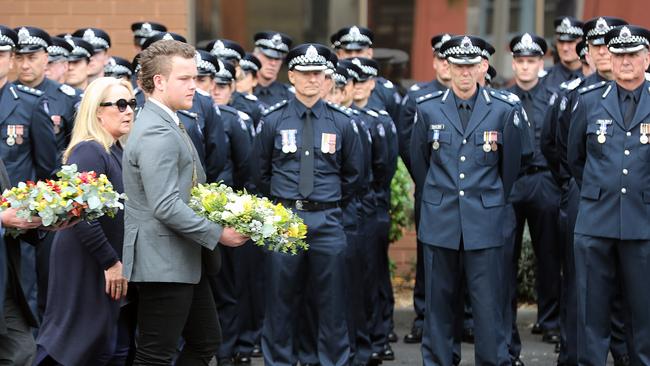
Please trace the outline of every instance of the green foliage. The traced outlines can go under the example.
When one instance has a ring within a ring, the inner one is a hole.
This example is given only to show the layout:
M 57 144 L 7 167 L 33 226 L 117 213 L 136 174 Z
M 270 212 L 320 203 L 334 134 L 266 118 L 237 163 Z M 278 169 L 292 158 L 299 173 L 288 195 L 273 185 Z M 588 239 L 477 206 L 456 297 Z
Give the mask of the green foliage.
M 397 169 L 395 174 L 391 182 L 391 205 L 390 209 L 391 223 L 389 238 L 390 243 L 398 241 L 403 235 L 404 230 L 412 226 L 414 221 L 413 212 L 412 184 L 410 176 L 405 165 L 400 158 L 398 158 Z
M 517 277 L 518 283 L 518 298 L 519 302 L 526 302 L 533 303 L 536 301 L 535 280 L 535 273 L 536 269 L 534 251 L 533 253 L 532 243 L 527 225 L 524 231 L 520 258 L 519 261 Z
M 389 269 L 390 277 L 391 279 L 395 277 L 397 266 L 396 262 L 390 258 L 389 259 Z

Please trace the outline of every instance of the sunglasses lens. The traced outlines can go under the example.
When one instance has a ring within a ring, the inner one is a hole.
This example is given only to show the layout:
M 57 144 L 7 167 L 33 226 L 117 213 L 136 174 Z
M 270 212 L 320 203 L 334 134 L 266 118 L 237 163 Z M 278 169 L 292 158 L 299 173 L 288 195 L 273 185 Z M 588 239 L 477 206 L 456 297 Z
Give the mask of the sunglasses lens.
M 131 99 L 128 104 L 131 108 L 131 109 L 135 111 L 135 110 L 137 106 L 137 101 L 135 99 Z
M 115 104 L 120 112 L 124 112 L 126 109 L 128 105 L 127 101 L 124 99 L 119 99 L 119 100 L 115 102 Z

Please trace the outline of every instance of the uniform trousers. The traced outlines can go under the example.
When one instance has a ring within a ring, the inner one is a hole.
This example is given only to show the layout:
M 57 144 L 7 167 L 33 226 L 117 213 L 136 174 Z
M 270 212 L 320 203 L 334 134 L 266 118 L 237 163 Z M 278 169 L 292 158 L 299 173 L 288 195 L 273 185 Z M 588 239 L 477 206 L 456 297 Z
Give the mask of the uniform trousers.
M 588 366 L 605 365 L 611 340 L 612 308 L 615 299 L 622 287 L 626 314 L 626 323 L 631 365 L 650 365 L 650 293 L 647 282 L 650 275 L 650 240 L 624 240 L 596 237 L 575 233 L 574 241 L 577 288 L 577 306 L 578 331 L 577 336 L 578 364 Z
M 309 250 L 294 255 L 278 253 L 270 253 L 266 260 L 266 309 L 262 334 L 262 348 L 266 365 L 281 366 L 295 365 L 298 361 L 297 352 L 298 344 L 296 326 L 302 320 L 300 316 L 303 312 L 300 307 L 311 300 L 304 296 L 312 297 L 316 307 L 318 336 L 317 343 L 318 361 L 321 366 L 340 365 L 347 365 L 350 357 L 350 350 L 346 316 L 345 283 L 345 255 L 347 244 L 342 225 L 342 216 L 341 209 L 336 208 L 313 212 L 297 211 L 308 227 L 307 241 Z

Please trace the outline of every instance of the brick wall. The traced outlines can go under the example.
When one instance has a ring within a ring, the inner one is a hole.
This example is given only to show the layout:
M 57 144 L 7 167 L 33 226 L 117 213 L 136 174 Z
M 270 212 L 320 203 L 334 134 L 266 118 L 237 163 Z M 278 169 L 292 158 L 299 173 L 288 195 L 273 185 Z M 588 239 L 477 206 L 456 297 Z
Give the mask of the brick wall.
M 76 0 L 53 0 L 49 1 L 35 0 L 0 0 L 0 23 L 13 28 L 22 25 L 28 25 L 43 28 L 52 35 L 67 32 L 71 32 L 82 27 L 95 27 L 103 29 L 111 35 L 112 47 L 109 53 L 114 55 L 132 59 L 135 53 L 132 43 L 131 23 L 145 20 L 158 22 L 166 25 L 170 31 L 187 36 L 189 23 L 189 0 Z

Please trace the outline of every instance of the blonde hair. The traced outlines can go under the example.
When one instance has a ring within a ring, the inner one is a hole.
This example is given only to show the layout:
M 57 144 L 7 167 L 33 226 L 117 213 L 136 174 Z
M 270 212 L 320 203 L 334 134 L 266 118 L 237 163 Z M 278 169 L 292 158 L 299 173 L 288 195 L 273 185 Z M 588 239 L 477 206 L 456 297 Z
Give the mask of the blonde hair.
M 66 163 L 68 158 L 75 146 L 84 141 L 95 141 L 101 145 L 109 152 L 110 147 L 115 143 L 114 137 L 105 130 L 101 125 L 97 116 L 97 112 L 100 106 L 110 91 L 111 88 L 121 86 L 126 88 L 133 97 L 133 90 L 129 82 L 111 77 L 102 77 L 95 80 L 89 84 L 85 91 L 78 110 L 76 116 L 70 142 L 63 154 L 63 163 Z

